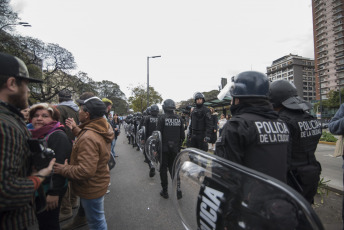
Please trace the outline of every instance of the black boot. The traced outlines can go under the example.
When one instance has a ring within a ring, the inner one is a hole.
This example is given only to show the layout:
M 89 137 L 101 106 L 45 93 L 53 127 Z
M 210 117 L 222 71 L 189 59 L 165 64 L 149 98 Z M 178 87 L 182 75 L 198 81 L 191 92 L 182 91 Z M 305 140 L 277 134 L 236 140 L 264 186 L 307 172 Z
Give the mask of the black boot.
M 155 168 L 154 167 L 150 167 L 149 177 L 154 177 L 155 175 Z
M 169 197 L 167 190 L 168 189 L 162 189 L 160 193 L 160 194 L 163 198 L 168 199 Z
M 177 198 L 178 200 L 182 198 L 182 191 L 181 190 L 177 190 Z

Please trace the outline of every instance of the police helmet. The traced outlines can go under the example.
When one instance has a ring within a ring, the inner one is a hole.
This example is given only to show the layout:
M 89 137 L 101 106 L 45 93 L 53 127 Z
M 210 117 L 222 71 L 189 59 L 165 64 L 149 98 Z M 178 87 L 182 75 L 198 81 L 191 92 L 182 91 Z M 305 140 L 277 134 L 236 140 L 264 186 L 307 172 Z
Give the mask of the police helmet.
M 157 115 L 159 112 L 159 107 L 155 104 L 153 104 L 150 108 L 151 114 L 153 115 Z
M 141 118 L 142 117 L 142 113 L 141 112 L 137 112 L 136 116 L 138 117 L 136 118 Z
M 203 104 L 205 101 L 205 99 L 203 94 L 199 92 L 196 92 L 194 95 L 194 101 L 196 102 L 197 99 L 203 99 Z
M 302 110 L 307 111 L 311 109 L 312 105 L 308 102 L 299 97 L 297 93 L 297 90 L 294 84 L 293 84 L 287 80 L 276 80 L 270 84 L 270 88 L 269 97 L 271 102 L 275 108 L 284 106 L 285 107 L 294 110 Z
M 151 107 L 148 107 L 146 110 L 147 114 L 150 115 L 151 115 Z
M 234 78 L 234 83 L 230 90 L 230 93 L 232 97 L 241 98 L 268 98 L 269 90 L 269 82 L 267 77 L 265 74 L 255 71 L 246 71 L 241 73 L 240 73 L 235 77 Z
M 165 111 L 169 111 L 177 109 L 176 108 L 175 103 L 172 99 L 169 99 L 165 100 L 162 106 L 164 110 Z

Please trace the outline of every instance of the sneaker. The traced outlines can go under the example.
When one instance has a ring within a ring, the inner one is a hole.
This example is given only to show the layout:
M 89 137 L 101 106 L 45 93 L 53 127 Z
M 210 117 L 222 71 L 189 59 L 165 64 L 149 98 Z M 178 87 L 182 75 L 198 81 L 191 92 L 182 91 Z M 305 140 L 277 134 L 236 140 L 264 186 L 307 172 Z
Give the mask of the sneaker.
M 76 215 L 73 219 L 72 221 L 67 224 L 61 227 L 63 228 L 60 229 L 65 230 L 73 230 L 81 227 L 87 225 L 87 221 L 86 216 L 82 216 Z
M 163 198 L 168 199 L 169 197 L 168 192 L 164 190 L 161 190 L 160 194 Z
M 155 168 L 151 168 L 149 173 L 149 177 L 154 177 L 155 175 Z
M 177 190 L 177 198 L 178 200 L 182 198 L 182 191 L 181 190 Z
M 110 192 L 109 188 L 106 192 L 106 194 L 109 194 Z
M 59 222 L 62 222 L 69 219 L 73 217 L 73 212 L 72 211 L 69 213 L 60 213 L 59 216 Z

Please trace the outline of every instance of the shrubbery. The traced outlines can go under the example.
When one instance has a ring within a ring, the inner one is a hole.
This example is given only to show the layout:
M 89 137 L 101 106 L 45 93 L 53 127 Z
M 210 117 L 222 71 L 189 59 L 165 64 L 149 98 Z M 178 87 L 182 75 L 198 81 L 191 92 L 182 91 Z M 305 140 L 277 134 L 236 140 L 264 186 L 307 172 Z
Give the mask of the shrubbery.
M 324 130 L 320 139 L 320 141 L 332 142 L 336 142 L 337 140 L 338 139 L 331 134 L 331 133 L 325 131 Z

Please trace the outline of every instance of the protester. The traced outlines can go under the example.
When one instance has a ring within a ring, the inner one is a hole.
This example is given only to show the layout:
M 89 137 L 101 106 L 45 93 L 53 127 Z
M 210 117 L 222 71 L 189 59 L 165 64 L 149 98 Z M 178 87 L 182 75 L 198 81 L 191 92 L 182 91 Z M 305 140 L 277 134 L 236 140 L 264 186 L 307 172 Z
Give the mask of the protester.
M 34 207 L 32 203 L 34 193 L 39 187 L 44 180 L 46 176 L 50 175 L 55 159 L 52 160 L 47 168 L 42 169 L 37 172 L 32 170 L 32 155 L 30 151 L 30 147 L 27 141 L 32 136 L 27 129 L 20 110 L 28 108 L 28 101 L 29 93 L 28 82 L 41 83 L 42 81 L 32 78 L 30 78 L 26 66 L 23 61 L 18 58 L 8 54 L 0 53 L 0 147 L 0 206 L 0 229 L 23 230 L 34 224 L 36 219 Z
M 59 122 L 60 116 L 59 111 L 53 106 L 46 103 L 42 103 L 31 106 L 29 115 L 34 128 L 31 132 L 33 137 L 41 140 L 46 146 L 54 151 L 57 164 L 58 163 L 64 163 L 65 159 L 69 159 L 72 148 L 72 144 L 65 132 L 64 126 Z M 67 189 L 67 179 L 60 175 L 55 174 L 43 182 L 43 186 L 46 199 L 47 208 L 43 212 L 37 213 L 37 217 L 39 225 L 39 229 L 47 229 L 51 230 L 55 229 L 60 230 L 59 219 L 60 205 L 63 197 Z M 35 196 L 36 207 L 41 206 L 38 195 Z
M 20 111 L 22 114 L 24 118 L 25 123 L 28 124 L 29 122 L 29 112 L 30 108 L 28 108 L 30 107 L 23 109 Z
M 119 156 L 115 154 L 115 147 L 117 139 L 120 134 L 120 127 L 119 129 L 120 122 L 118 116 L 118 114 L 114 114 L 113 118 L 111 122 L 111 125 L 113 129 L 115 135 L 114 142 L 111 143 L 115 143 L 111 146 L 111 153 L 112 153 L 114 157 L 115 157 Z
M 111 143 L 114 137 L 114 132 L 104 116 L 106 112 L 106 106 L 99 98 L 94 96 L 93 93 L 85 93 L 76 101 L 80 104 L 79 119 L 82 124 L 78 126 L 72 118 L 67 119 L 66 124 L 70 127 L 77 138 L 73 146 L 70 163 L 69 165 L 67 161 L 63 164 L 54 164 L 54 172 L 72 180 L 71 186 L 76 195 L 78 195 L 85 212 L 88 224 L 90 229 L 107 229 L 107 225 L 104 212 L 104 199 L 110 180 L 110 176 L 108 164 L 110 156 Z
M 224 114 L 221 114 L 220 120 L 218 121 L 219 131 L 219 135 L 220 137 L 224 126 L 227 122 L 227 119 L 226 119 Z
M 211 116 L 212 126 L 212 132 L 209 143 L 210 143 L 211 146 L 209 147 L 213 150 L 215 150 L 215 143 L 217 139 L 218 120 L 218 114 L 219 113 L 215 112 L 214 108 L 210 107 Z
M 338 110 L 334 116 L 329 123 L 329 130 L 332 134 L 339 135 L 344 135 L 344 104 L 341 104 Z M 342 200 L 342 220 L 344 223 L 344 197 Z M 343 186 L 344 184 L 344 170 L 343 172 Z M 342 156 L 343 160 L 344 160 L 344 153 Z M 344 162 L 343 163 L 343 170 L 344 168 Z
M 69 89 L 64 89 L 59 92 L 58 96 L 59 104 L 56 106 L 60 113 L 60 122 L 64 125 L 67 135 L 71 141 L 75 141 L 75 137 L 70 128 L 66 125 L 65 121 L 69 118 L 73 118 L 76 123 L 79 124 L 78 113 L 79 109 L 78 105 L 73 102 L 72 97 L 72 93 Z M 64 197 L 63 197 L 60 209 L 60 213 L 59 220 L 64 221 L 68 219 L 73 217 L 73 213 L 72 209 L 79 207 L 78 197 L 71 191 L 70 186 L 70 181 L 67 190 Z

